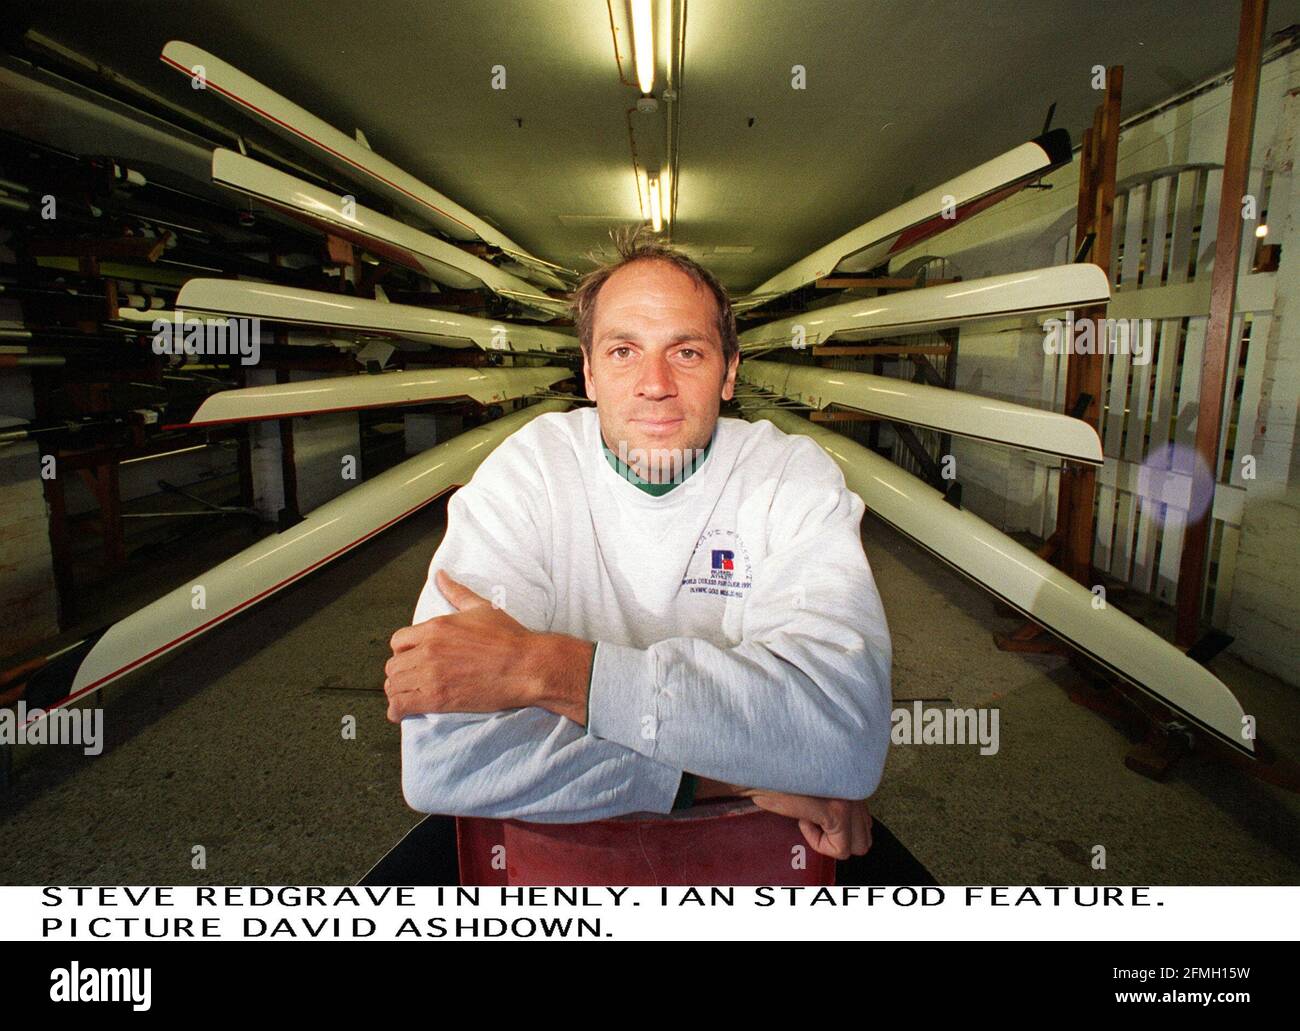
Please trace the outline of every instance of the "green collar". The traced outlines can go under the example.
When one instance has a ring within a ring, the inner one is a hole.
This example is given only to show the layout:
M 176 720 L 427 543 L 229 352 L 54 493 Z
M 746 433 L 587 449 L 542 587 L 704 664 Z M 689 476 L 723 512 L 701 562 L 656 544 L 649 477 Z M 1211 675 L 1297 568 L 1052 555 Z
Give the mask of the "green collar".
M 685 476 L 680 480 L 663 483 L 654 483 L 643 479 L 614 452 L 605 443 L 602 435 L 601 442 L 605 455 L 612 468 L 623 478 L 634 484 L 646 493 L 656 497 L 665 495 L 698 470 L 707 457 L 716 434 L 716 426 L 714 433 L 704 447 L 697 461 L 688 463 Z

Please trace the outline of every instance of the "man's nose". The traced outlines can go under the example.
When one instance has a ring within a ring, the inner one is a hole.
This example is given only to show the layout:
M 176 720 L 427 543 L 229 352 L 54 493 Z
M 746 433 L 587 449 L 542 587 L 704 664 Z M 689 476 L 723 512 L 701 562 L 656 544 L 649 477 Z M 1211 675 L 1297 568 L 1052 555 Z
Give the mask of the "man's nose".
M 675 382 L 672 367 L 663 354 L 649 354 L 641 364 L 637 385 L 637 395 L 651 398 L 661 398 L 676 395 Z

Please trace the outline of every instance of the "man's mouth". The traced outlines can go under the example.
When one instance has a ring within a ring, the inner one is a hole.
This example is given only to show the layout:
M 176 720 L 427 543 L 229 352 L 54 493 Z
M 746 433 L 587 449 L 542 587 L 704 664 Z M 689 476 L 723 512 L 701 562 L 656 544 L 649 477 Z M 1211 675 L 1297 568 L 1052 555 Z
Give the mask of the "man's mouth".
M 684 422 L 683 418 L 663 420 L 633 420 L 642 427 L 644 433 L 654 436 L 666 435 L 673 432 Z

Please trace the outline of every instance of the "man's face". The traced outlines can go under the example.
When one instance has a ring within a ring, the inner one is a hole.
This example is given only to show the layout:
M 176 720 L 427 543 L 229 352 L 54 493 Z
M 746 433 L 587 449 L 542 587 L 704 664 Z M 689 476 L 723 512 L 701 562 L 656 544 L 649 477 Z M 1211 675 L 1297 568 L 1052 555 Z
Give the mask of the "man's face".
M 710 441 L 722 401 L 732 398 L 739 359 L 737 355 L 724 367 L 722 344 L 716 325 L 717 310 L 711 293 L 675 266 L 662 261 L 648 260 L 628 264 L 609 277 L 598 294 L 590 356 L 584 355 L 584 373 L 588 395 L 596 404 L 605 444 L 618 454 L 621 442 L 628 452 L 663 453 L 677 449 L 691 456 Z M 642 477 L 666 480 L 673 467 L 669 466 L 658 477 L 648 477 L 640 462 L 627 459 Z

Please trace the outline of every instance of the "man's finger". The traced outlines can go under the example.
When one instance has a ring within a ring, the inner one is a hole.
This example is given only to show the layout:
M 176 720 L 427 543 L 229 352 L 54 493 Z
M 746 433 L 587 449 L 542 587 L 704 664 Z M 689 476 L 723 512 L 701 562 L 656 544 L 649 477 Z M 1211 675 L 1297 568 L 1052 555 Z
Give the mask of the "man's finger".
M 390 637 L 390 647 L 394 654 L 407 650 L 423 642 L 426 637 L 431 631 L 431 626 L 439 617 L 435 617 L 420 623 L 400 628 Z
M 490 603 L 469 588 L 455 580 L 442 569 L 437 569 L 435 576 L 436 582 L 443 596 L 449 601 L 460 611 L 483 607 L 490 607 Z
M 389 700 L 394 702 L 406 696 L 420 697 L 432 703 L 436 698 L 438 693 L 432 689 L 437 685 L 427 677 L 420 675 L 419 671 L 395 670 L 387 676 L 385 683 L 385 693 Z
M 384 669 L 386 679 L 385 688 L 389 693 L 409 691 L 415 688 L 422 678 L 418 674 L 425 670 L 426 664 L 418 652 L 405 651 L 395 655 L 386 662 Z M 413 672 L 416 676 L 407 676 Z
M 384 686 L 384 692 L 390 703 L 396 702 L 401 696 L 415 694 L 424 690 L 426 684 L 417 677 L 407 676 L 400 672 L 397 672 L 385 679 Z
M 818 853 L 833 858 L 839 858 L 823 827 L 814 820 L 803 818 L 797 820 L 800 830 L 808 844 Z
M 869 818 L 861 807 L 855 807 L 850 820 L 851 828 L 851 850 L 853 855 L 865 855 L 870 846 L 870 837 Z
M 830 850 L 829 854 L 840 860 L 847 859 L 851 854 L 851 836 L 847 825 L 842 824 L 835 827 L 823 829 Z
M 387 716 L 392 723 L 400 723 L 405 717 L 420 714 L 428 710 L 421 705 L 415 704 L 416 696 L 408 692 L 400 692 L 388 696 Z
M 816 852 L 836 860 L 847 859 L 847 855 L 837 842 L 835 837 L 827 833 L 825 828 L 811 821 L 800 821 L 805 836 Z M 802 825 L 808 822 L 809 828 L 805 830 Z

